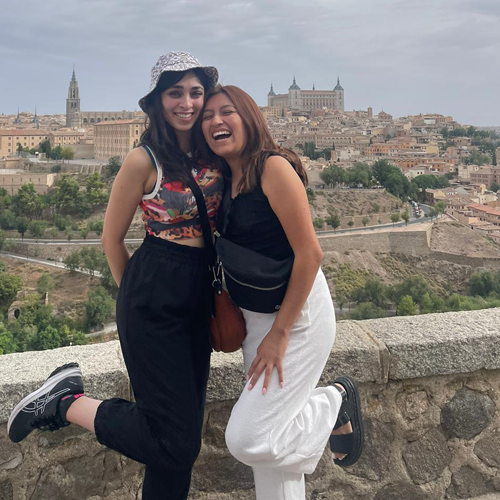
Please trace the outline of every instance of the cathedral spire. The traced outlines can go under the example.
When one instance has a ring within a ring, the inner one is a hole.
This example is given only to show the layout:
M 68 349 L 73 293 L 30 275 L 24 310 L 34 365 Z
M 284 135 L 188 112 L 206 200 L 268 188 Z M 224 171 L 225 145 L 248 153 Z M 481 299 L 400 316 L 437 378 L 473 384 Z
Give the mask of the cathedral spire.
M 271 82 L 271 87 L 269 92 L 268 95 L 269 96 L 274 96 L 276 95 L 273 88 L 273 84 Z
M 73 65 L 73 71 L 71 80 L 69 85 L 68 94 L 66 101 L 66 127 L 71 128 L 82 128 L 82 120 L 80 106 L 80 100 L 78 83 L 76 79 L 75 67 Z
M 18 110 L 16 118 L 14 122 L 14 124 L 20 124 L 21 122 L 19 108 L 18 106 Z

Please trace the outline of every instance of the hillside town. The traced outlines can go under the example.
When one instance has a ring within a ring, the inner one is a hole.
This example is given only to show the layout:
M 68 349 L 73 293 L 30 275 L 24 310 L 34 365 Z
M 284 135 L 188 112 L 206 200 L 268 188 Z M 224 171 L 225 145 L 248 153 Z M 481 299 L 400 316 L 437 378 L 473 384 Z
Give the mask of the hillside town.
M 294 77 L 287 93 L 276 94 L 272 85 L 267 97 L 268 105 L 261 110 L 277 143 L 298 153 L 309 171 L 309 184 L 311 188 L 325 187 L 320 173 L 332 165 L 347 170 L 360 163 L 371 165 L 380 160 L 385 160 L 391 165 L 398 167 L 408 180 L 423 176 L 445 177 L 450 181 L 446 187 L 425 189 L 425 202 L 432 205 L 439 201 L 446 202 L 446 213 L 451 217 L 500 242 L 500 204 L 496 193 L 500 185 L 500 138 L 493 129 L 478 129 L 470 124 L 459 124 L 450 116 L 424 114 L 395 118 L 381 109 L 376 115 L 372 109 L 345 111 L 345 91 L 338 78 L 332 90 L 302 90 Z M 74 69 L 68 88 L 65 115 L 38 115 L 36 110 L 19 112 L 15 115 L 0 115 L 0 185 L 13 196 L 22 184 L 33 183 L 38 194 L 47 192 L 57 180 L 58 173 L 50 171 L 49 165 L 55 165 L 58 159 L 67 160 L 63 170 L 84 173 L 100 172 L 110 158 L 115 157 L 121 161 L 131 149 L 137 146 L 144 128 L 145 116 L 142 111 L 82 111 L 79 86 Z M 51 164 L 42 149 L 53 151 Z

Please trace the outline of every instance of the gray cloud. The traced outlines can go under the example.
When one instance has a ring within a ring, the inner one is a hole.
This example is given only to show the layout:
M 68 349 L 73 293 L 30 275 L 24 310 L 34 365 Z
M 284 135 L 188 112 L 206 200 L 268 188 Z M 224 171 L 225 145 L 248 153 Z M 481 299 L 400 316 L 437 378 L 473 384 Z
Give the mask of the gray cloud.
M 0 113 L 37 107 L 42 113 L 63 112 L 68 84 L 75 62 L 84 110 L 137 109 L 137 99 L 148 89 L 150 69 L 160 54 L 173 50 L 186 50 L 195 54 L 203 63 L 217 65 L 223 82 L 239 85 L 264 105 L 271 80 L 277 92 L 286 92 L 294 73 L 301 88 L 333 88 L 339 73 L 346 92 L 346 107 L 360 109 L 372 105 L 376 111 L 383 109 L 395 115 L 432 111 L 452 115 L 462 122 L 479 124 L 500 124 L 500 106 L 496 90 L 500 76 L 499 52 L 500 46 L 500 3 L 496 0 L 422 0 L 418 3 L 405 0 L 240 0 L 171 0 L 144 0 L 140 3 L 131 0 L 35 1 L 0 0 Z

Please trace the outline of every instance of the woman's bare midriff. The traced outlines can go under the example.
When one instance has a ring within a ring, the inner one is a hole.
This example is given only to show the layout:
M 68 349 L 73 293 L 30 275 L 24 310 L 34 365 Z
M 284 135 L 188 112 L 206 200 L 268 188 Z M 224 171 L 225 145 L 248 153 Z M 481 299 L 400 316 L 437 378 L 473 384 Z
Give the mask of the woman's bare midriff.
M 203 237 L 198 237 L 196 238 L 187 239 L 181 240 L 170 240 L 174 243 L 193 247 L 198 247 L 200 248 L 204 246 L 204 242 Z

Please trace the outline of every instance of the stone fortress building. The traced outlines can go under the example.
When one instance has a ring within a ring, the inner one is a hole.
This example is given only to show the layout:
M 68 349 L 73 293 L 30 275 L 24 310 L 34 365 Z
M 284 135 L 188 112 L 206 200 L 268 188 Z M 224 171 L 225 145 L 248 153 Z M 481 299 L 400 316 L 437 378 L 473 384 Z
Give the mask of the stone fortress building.
M 316 90 L 313 83 L 313 90 L 303 90 L 297 85 L 295 75 L 292 84 L 289 88 L 287 94 L 276 94 L 271 83 L 271 88 L 268 94 L 268 106 L 271 108 L 285 108 L 296 111 L 311 111 L 325 108 L 335 110 L 344 111 L 344 88 L 341 86 L 339 77 L 337 83 L 333 90 Z

